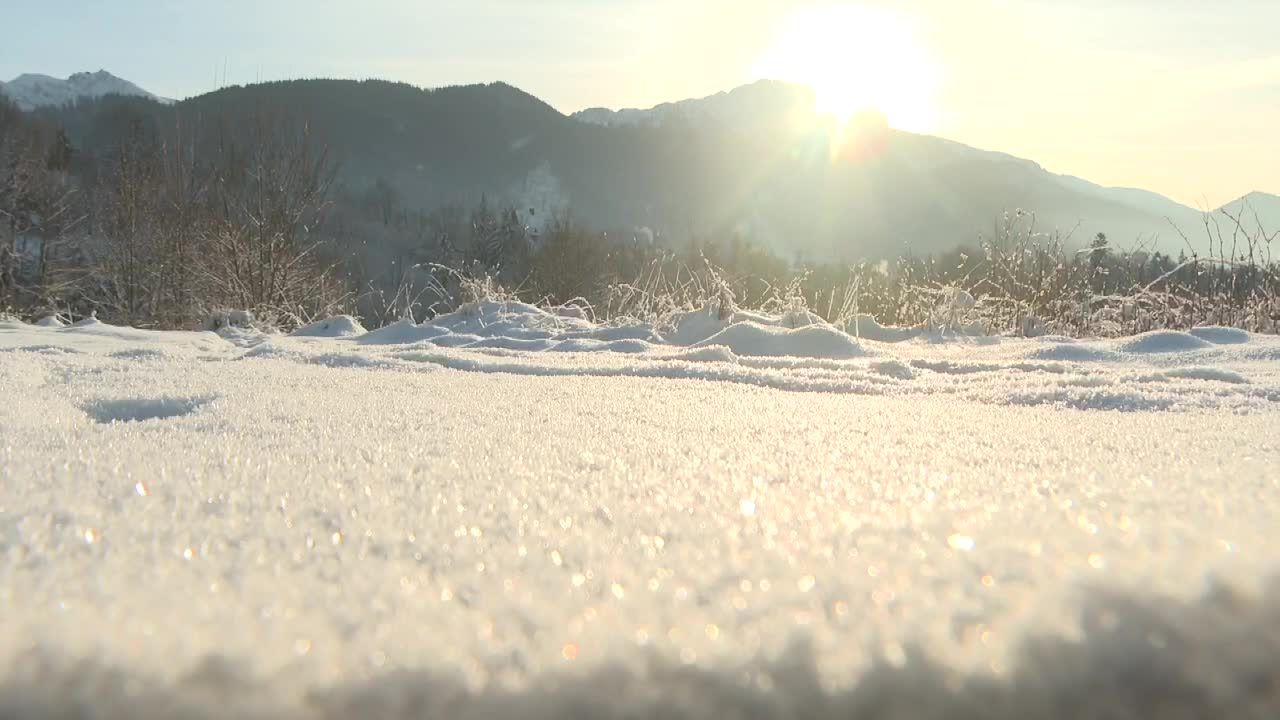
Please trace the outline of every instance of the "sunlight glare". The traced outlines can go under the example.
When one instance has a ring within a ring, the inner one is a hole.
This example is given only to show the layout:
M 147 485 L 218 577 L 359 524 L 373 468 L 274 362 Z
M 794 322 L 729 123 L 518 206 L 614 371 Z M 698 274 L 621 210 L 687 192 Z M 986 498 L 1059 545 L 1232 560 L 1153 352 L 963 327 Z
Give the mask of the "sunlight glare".
M 817 112 L 835 117 L 842 125 L 861 112 L 875 111 L 883 115 L 894 128 L 918 132 L 931 131 L 936 119 L 934 96 L 937 83 L 937 67 L 919 40 L 909 20 L 890 10 L 849 3 L 808 6 L 789 14 L 780 26 L 772 46 L 757 60 L 755 76 L 809 85 L 814 91 Z

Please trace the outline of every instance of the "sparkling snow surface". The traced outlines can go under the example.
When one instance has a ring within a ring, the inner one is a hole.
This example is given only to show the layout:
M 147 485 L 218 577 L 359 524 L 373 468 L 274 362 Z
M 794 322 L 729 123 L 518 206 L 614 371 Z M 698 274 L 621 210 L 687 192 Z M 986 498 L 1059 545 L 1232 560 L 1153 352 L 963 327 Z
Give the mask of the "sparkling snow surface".
M 158 333 L 87 323 L 0 324 L 0 717 L 121 717 L 1276 717 L 1280 710 L 1280 550 L 1280 339 L 1217 328 L 1106 341 L 944 337 L 858 324 L 858 338 L 807 318 L 691 313 L 662 328 L 595 326 L 576 311 L 484 304 L 424 326 L 405 322 L 368 333 L 349 317 L 330 320 L 289 337 L 252 332 Z

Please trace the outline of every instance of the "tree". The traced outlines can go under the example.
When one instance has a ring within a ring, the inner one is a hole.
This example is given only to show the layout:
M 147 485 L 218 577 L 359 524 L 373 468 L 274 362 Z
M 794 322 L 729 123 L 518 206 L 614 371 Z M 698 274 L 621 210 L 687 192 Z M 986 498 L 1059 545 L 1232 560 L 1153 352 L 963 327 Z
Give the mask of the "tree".
M 1099 232 L 1091 242 L 1089 256 L 1089 270 L 1090 286 L 1093 292 L 1099 295 L 1104 294 L 1106 285 L 1105 280 L 1107 269 L 1106 265 L 1109 255 L 1109 243 L 1105 233 Z
M 203 271 L 211 287 L 206 301 L 253 312 L 290 326 L 303 323 L 316 316 L 337 312 L 349 299 L 349 293 L 325 259 L 325 238 L 319 231 L 325 218 L 334 172 L 326 146 L 317 140 L 305 122 L 299 127 L 288 120 L 269 113 L 259 113 L 243 127 L 222 126 L 214 162 L 211 199 L 211 222 L 202 232 L 204 247 Z
M 534 291 L 556 303 L 563 303 L 579 297 L 590 297 L 595 289 L 596 284 L 602 280 L 607 256 L 606 247 L 602 239 L 588 232 L 565 214 L 556 217 L 545 231 L 542 247 L 533 259 L 531 276 Z
M 195 146 L 195 134 L 178 119 L 159 151 L 157 197 L 159 221 L 157 247 L 160 275 L 157 289 L 158 303 L 158 321 L 165 327 L 190 327 L 199 322 L 201 312 L 196 299 L 200 294 L 198 264 L 200 257 L 198 239 L 210 218 L 207 211 L 211 178 L 208 170 L 199 163 Z
M 67 289 L 70 247 L 68 236 L 79 220 L 75 202 L 76 189 L 67 173 L 50 162 L 59 141 L 65 139 L 22 115 L 6 100 L 0 99 L 0 309 L 51 309 Z
M 113 154 L 105 186 L 99 195 L 97 233 L 101 240 L 94 272 L 96 302 L 113 320 L 134 325 L 153 325 L 157 301 L 156 292 L 162 272 L 157 266 L 159 231 L 159 162 L 155 140 L 140 124 L 136 124 L 130 136 Z

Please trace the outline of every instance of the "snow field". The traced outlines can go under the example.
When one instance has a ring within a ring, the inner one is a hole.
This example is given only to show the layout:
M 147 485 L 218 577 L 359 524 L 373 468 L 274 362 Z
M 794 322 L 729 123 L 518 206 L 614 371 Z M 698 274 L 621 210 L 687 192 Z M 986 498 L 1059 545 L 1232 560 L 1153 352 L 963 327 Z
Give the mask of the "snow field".
M 86 323 L 74 328 L 0 323 L 0 717 L 134 717 L 1083 717 L 1274 717 L 1280 702 L 1275 516 L 1280 508 L 1280 340 L 1218 328 L 1094 342 L 921 335 L 892 344 L 793 319 L 688 314 L 666 327 L 608 327 L 523 306 L 480 305 L 429 324 L 402 323 L 368 333 L 344 318 L 291 337 L 250 332 L 158 333 Z

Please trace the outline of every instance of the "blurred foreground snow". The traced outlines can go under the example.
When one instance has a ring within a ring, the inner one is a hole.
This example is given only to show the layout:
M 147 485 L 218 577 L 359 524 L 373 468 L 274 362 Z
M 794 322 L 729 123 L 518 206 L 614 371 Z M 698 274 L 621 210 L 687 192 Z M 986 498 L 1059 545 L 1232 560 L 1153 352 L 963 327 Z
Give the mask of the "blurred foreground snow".
M 663 327 L 594 325 L 579 313 L 487 304 L 421 326 L 406 322 L 368 333 L 351 319 L 334 319 L 291 337 L 231 329 L 216 333 L 156 333 L 90 323 L 68 327 L 0 323 L 0 717 L 1236 717 L 1276 717 L 1280 712 L 1280 591 L 1274 582 L 1280 482 L 1280 339 L 1214 328 L 1109 341 L 951 337 L 860 324 L 857 338 L 808 318 L 690 313 Z

